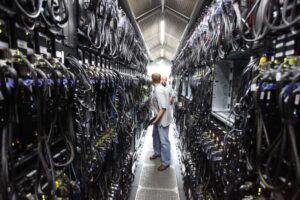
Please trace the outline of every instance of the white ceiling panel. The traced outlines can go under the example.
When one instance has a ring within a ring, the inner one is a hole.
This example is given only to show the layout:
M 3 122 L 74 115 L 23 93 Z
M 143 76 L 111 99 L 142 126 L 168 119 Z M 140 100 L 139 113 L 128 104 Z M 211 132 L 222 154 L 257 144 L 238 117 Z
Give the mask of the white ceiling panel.
M 161 49 L 164 48 L 164 57 L 170 60 L 173 60 L 177 49 L 180 43 L 181 38 L 188 23 L 192 12 L 197 1 L 198 0 L 164 0 L 164 5 L 161 0 L 126 0 L 129 2 L 130 8 L 134 14 L 138 26 L 142 34 L 150 54 L 150 58 L 154 60 L 161 57 Z M 160 42 L 160 22 L 164 17 L 165 23 L 165 39 L 163 46 Z

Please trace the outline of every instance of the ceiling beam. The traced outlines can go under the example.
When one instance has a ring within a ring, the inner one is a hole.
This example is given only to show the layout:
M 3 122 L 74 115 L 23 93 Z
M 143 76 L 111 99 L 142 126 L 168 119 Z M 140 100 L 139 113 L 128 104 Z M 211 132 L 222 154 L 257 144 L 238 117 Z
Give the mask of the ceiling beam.
M 178 38 L 167 32 L 166 33 L 165 32 L 166 36 L 172 38 L 174 40 L 178 41 L 179 43 L 179 38 Z
M 150 44 L 152 40 L 156 39 L 158 41 L 157 43 L 158 45 L 156 45 L 153 47 L 152 48 L 148 46 L 150 54 L 153 53 L 154 50 L 160 51 L 159 45 L 162 48 L 163 46 L 160 44 L 159 39 L 159 34 L 157 34 L 159 33 L 155 34 L 151 37 L 149 38 L 145 38 L 145 43 Z M 179 39 L 172 35 L 168 33 L 166 33 L 166 41 L 171 40 L 173 44 L 174 43 L 176 42 L 175 46 L 179 45 Z M 171 49 L 175 52 L 176 49 L 165 43 L 164 46 L 168 46 L 167 48 Z M 170 39 L 167 39 L 168 38 Z
M 155 39 L 157 39 L 159 42 L 159 35 L 160 37 L 159 32 L 156 33 L 152 35 L 150 36 L 152 37 L 144 37 L 146 43 Z M 177 40 L 175 41 L 179 42 L 179 38 L 178 38 L 175 36 L 167 32 L 165 32 L 166 37 L 168 37 L 172 39 L 173 40 Z
M 161 48 L 162 50 L 162 48 L 167 51 L 173 53 L 175 53 L 175 49 L 170 46 L 166 44 L 163 45 L 159 44 L 150 49 L 150 52 L 156 51 L 160 51 Z
M 155 33 L 157 34 L 153 34 L 151 37 L 145 38 L 145 41 L 148 42 L 153 40 L 156 39 L 159 41 L 159 33 Z
M 169 54 L 171 53 L 166 52 L 164 56 L 163 57 L 159 55 L 161 54 L 157 54 L 153 56 L 153 61 L 160 59 L 165 59 L 169 61 L 171 61 L 171 60 L 173 56 L 171 55 Z
M 138 23 L 150 17 L 155 14 L 156 14 L 156 12 L 160 11 L 161 7 L 161 5 L 159 5 L 153 8 L 148 11 L 147 11 L 140 15 L 135 18 L 135 19 Z
M 180 18 L 182 20 L 186 23 L 188 23 L 190 19 L 190 18 L 176 10 L 166 5 L 165 6 L 166 11 L 169 11 L 170 14 L 173 14 Z

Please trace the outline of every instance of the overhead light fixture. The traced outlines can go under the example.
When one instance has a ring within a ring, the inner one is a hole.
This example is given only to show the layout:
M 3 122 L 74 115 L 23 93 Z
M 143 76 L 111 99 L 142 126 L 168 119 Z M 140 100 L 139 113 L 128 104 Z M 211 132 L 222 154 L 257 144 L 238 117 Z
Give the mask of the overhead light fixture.
M 164 49 L 162 47 L 161 52 L 161 57 L 164 57 Z
M 164 44 L 165 36 L 165 22 L 163 18 L 160 23 L 160 40 L 162 46 Z

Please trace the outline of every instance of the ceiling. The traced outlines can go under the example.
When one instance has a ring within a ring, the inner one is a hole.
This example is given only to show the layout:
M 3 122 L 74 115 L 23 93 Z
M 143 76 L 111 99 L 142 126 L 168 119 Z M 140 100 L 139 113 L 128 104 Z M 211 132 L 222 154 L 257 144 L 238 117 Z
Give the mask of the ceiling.
M 173 60 L 181 40 L 182 36 L 185 31 L 187 26 L 190 21 L 191 16 L 195 7 L 197 0 L 127 0 L 132 11 L 137 24 L 142 34 L 144 40 L 146 44 L 149 55 L 152 60 L 155 60 L 162 57 L 169 60 Z M 165 23 L 164 41 L 165 42 L 161 43 L 161 22 L 163 18 Z

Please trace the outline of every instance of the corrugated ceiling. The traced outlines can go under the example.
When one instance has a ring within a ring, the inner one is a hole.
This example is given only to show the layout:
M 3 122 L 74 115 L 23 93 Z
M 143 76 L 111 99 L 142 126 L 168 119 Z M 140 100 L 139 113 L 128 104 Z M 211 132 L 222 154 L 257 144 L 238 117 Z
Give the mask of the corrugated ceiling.
M 134 15 L 136 22 L 140 29 L 150 54 L 151 59 L 155 60 L 161 57 L 165 57 L 166 59 L 173 60 L 182 36 L 187 25 L 189 21 L 197 0 L 128 0 L 129 5 Z M 163 45 L 160 42 L 160 23 L 164 15 L 165 21 L 165 41 Z M 164 14 L 162 12 L 162 5 L 164 9 Z
M 188 17 L 190 17 L 190 16 L 195 5 L 197 0 L 165 0 L 165 5 L 170 7 L 182 14 Z

